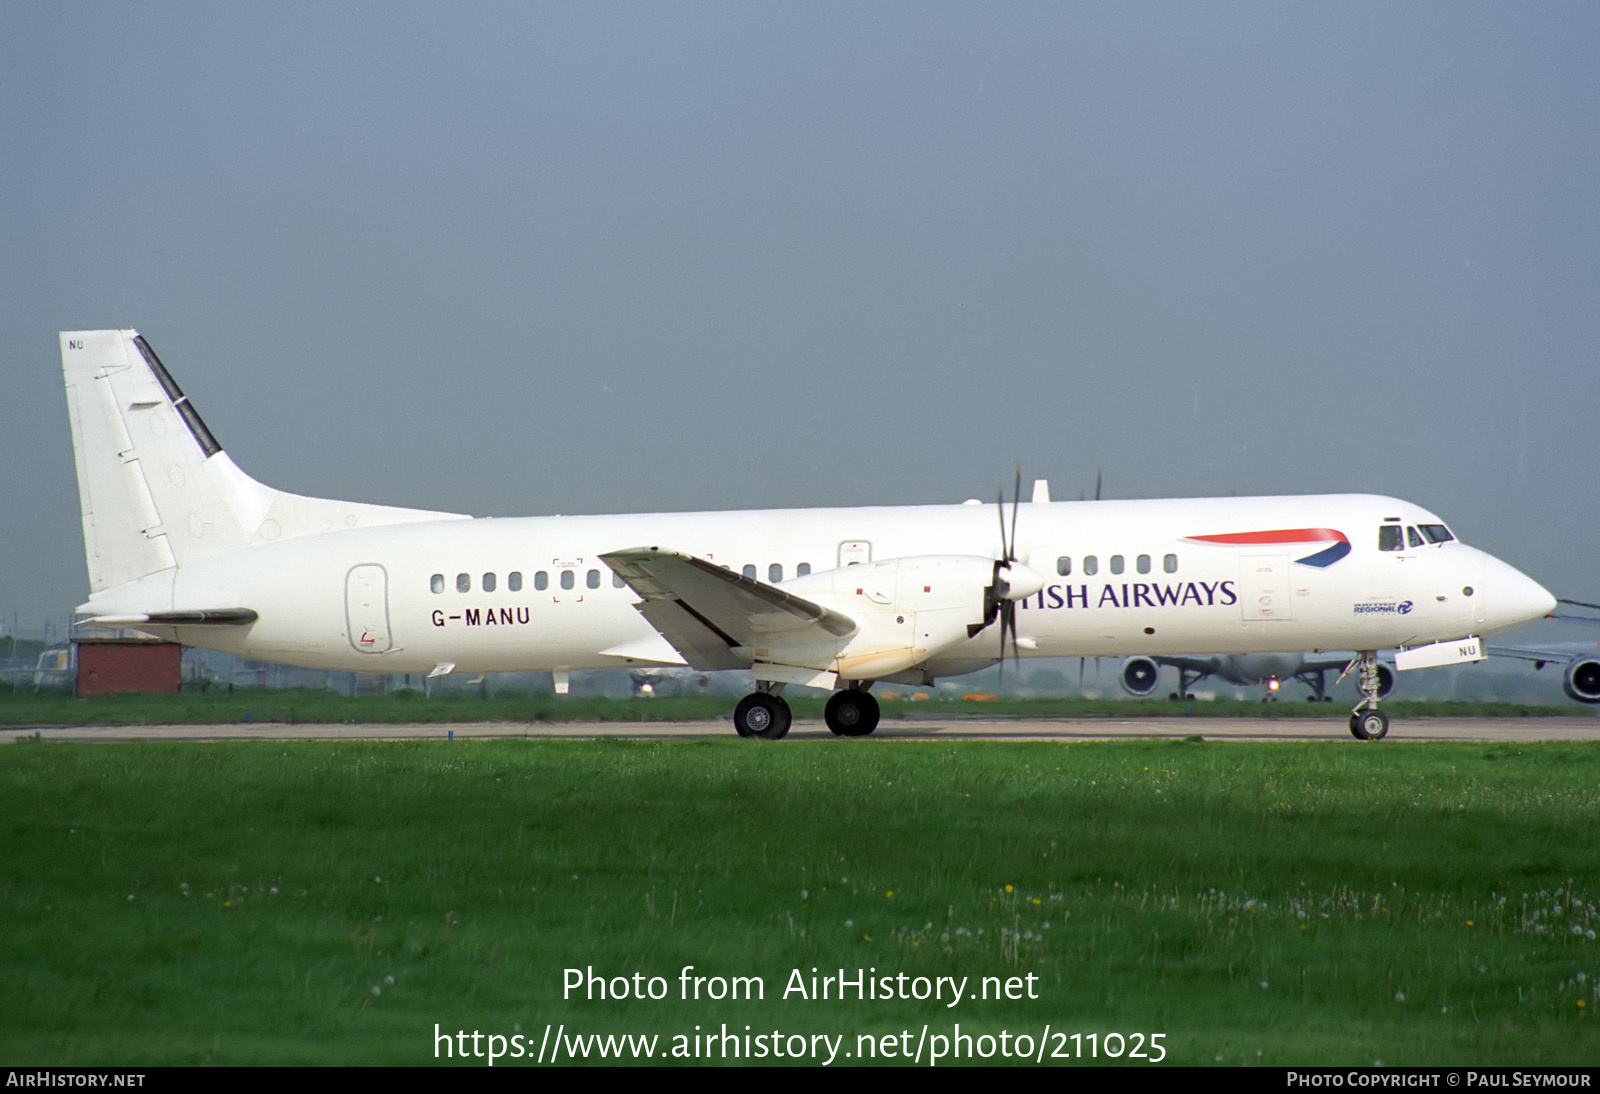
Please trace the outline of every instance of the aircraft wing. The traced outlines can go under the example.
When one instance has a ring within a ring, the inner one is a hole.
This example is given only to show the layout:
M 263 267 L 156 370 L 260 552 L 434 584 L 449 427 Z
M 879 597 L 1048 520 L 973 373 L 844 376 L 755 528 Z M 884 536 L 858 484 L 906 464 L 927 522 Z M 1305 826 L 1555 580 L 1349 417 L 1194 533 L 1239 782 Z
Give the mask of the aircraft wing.
M 1591 603 L 1565 599 L 1557 599 L 1558 608 L 1550 613 L 1547 618 L 1593 625 L 1600 625 L 1600 616 L 1571 611 L 1567 609 L 1574 608 L 1585 609 L 1592 612 L 1600 612 L 1600 605 Z
M 1486 647 L 1488 652 L 1492 655 L 1520 659 L 1536 663 L 1537 668 L 1547 663 L 1566 663 L 1583 656 L 1587 650 L 1600 648 L 1600 643 L 1573 643 L 1560 648 L 1553 646 L 1543 648 L 1523 646 L 1515 647 L 1493 646 Z
M 1216 673 L 1218 666 L 1218 659 L 1213 657 L 1207 658 L 1196 658 L 1176 656 L 1151 655 L 1148 659 L 1163 667 L 1175 667 L 1186 673 L 1198 674 L 1193 683 L 1197 683 L 1201 680 Z
M 1299 678 L 1303 675 L 1329 671 L 1342 671 L 1349 668 L 1355 655 L 1351 652 L 1331 659 L 1311 660 L 1304 661 L 1295 676 Z
M 841 638 L 857 630 L 851 618 L 773 586 L 725 569 L 700 558 L 652 547 L 603 553 L 599 557 L 644 600 L 636 608 L 692 667 L 706 670 L 749 667 L 752 659 L 746 649 L 767 645 L 780 637 L 793 639 L 808 629 L 818 631 L 818 637 Z

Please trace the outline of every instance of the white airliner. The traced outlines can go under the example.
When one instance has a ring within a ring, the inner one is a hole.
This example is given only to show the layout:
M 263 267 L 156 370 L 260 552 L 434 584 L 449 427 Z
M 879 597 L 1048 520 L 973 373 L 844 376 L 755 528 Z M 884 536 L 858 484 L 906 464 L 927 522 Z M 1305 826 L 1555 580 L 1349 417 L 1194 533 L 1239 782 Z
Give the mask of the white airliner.
M 1482 637 L 1545 615 L 1555 604 L 1547 590 L 1505 563 L 1456 540 L 1437 516 L 1400 499 L 1360 495 L 1049 503 L 1044 489 L 1006 515 L 979 503 L 937 506 L 487 519 L 282 494 L 248 477 L 232 462 L 145 339 L 132 330 L 63 332 L 61 347 L 76 456 L 92 595 L 77 611 L 92 621 L 256 659 L 351 670 L 429 673 L 552 670 L 560 691 L 570 670 L 659 665 L 751 671 L 759 689 L 739 702 L 733 721 L 740 736 L 783 737 L 790 723 L 786 684 L 832 689 L 825 722 L 842 737 L 871 733 L 879 715 L 869 688 L 879 680 L 919 684 L 993 665 L 1008 650 L 1025 657 L 1122 656 L 1176 649 L 1219 654 L 1355 649 L 1363 698 L 1349 722 L 1358 739 L 1382 738 L 1389 725 L 1378 705 L 1377 650 L 1400 647 L 1400 668 L 1482 658 Z

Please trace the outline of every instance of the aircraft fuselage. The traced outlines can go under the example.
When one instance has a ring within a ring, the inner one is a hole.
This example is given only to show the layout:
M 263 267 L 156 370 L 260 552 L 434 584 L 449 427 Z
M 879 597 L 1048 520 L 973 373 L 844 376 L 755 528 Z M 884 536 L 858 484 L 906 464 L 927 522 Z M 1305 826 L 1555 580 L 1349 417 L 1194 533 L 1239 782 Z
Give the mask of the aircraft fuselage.
M 185 610 L 225 604 L 254 605 L 261 619 L 247 627 L 171 627 L 179 641 L 262 659 L 371 671 L 426 672 L 445 662 L 472 672 L 684 663 L 634 608 L 639 599 L 597 556 L 615 549 L 660 543 L 765 581 L 781 572 L 780 588 L 843 564 L 883 584 L 882 561 L 929 555 L 993 556 L 998 547 L 993 507 L 970 505 L 454 520 L 334 532 L 248 548 L 238 554 L 181 568 L 172 584 L 170 603 L 128 603 L 129 610 Z M 1018 602 L 1017 632 L 1024 657 L 1122 655 L 1175 650 L 1215 653 L 1387 648 L 1482 634 L 1523 621 L 1515 612 L 1539 595 L 1515 584 L 1522 575 L 1458 540 L 1395 553 L 1376 550 L 1377 529 L 1388 516 L 1410 523 L 1438 521 L 1409 503 L 1365 495 L 1022 504 L 1018 521 L 1018 556 L 1046 579 L 1042 589 Z M 1305 546 L 1216 544 L 1193 536 L 1267 528 L 1333 527 L 1347 534 L 1353 549 L 1326 567 L 1297 562 Z M 986 630 L 937 656 L 942 663 L 989 663 L 998 656 L 998 639 Z M 869 580 L 856 595 L 869 608 L 875 592 Z

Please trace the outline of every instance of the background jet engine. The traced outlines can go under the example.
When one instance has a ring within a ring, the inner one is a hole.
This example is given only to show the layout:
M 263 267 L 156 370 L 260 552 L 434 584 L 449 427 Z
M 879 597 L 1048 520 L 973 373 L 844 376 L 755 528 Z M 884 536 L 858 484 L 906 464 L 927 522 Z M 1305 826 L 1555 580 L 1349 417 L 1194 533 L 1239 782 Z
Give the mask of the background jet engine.
M 1574 658 L 1567 666 L 1563 682 L 1563 688 L 1566 694 L 1575 701 L 1591 704 L 1600 703 L 1600 661 L 1587 658 Z
M 1148 697 L 1156 690 L 1159 680 L 1159 666 L 1155 661 L 1147 657 L 1131 657 L 1124 662 L 1120 678 L 1121 685 L 1126 692 L 1136 697 Z

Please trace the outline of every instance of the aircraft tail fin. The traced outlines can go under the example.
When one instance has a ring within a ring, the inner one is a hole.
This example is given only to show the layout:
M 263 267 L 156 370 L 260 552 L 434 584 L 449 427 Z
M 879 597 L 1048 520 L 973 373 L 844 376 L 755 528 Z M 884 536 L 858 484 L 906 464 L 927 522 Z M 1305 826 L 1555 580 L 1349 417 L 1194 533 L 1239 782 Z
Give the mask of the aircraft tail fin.
M 360 526 L 455 518 L 463 515 L 301 497 L 277 491 L 250 478 L 234 464 L 147 341 L 131 330 L 62 332 L 60 343 L 73 437 L 91 590 L 92 595 L 183 565 L 276 540 Z

